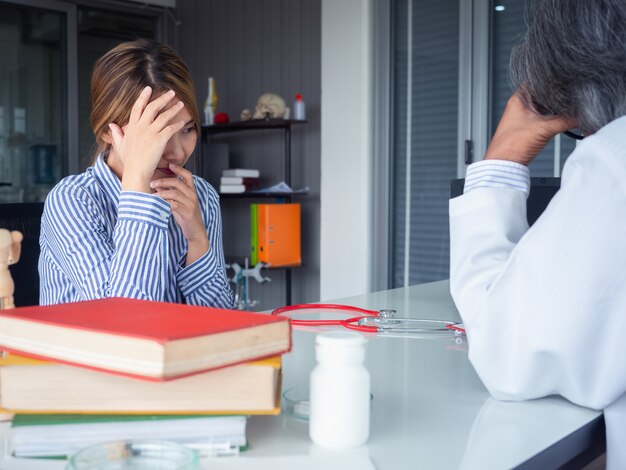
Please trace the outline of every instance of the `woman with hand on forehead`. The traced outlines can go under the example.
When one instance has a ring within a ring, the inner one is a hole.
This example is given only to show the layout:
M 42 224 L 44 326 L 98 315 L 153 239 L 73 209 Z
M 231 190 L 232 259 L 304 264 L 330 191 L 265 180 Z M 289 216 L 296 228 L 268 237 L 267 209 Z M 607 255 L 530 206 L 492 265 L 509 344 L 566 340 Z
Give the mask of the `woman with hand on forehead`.
M 139 40 L 119 45 L 100 58 L 94 67 L 92 78 L 92 105 L 91 124 L 98 146 L 94 165 L 81 174 L 66 177 L 51 191 L 46 200 L 42 222 L 39 269 L 41 278 L 40 305 L 110 297 L 124 297 L 230 308 L 234 305 L 232 291 L 226 277 L 222 243 L 221 217 L 217 193 L 207 182 L 183 168 L 196 146 L 200 125 L 193 82 L 185 64 L 170 47 L 145 40 Z

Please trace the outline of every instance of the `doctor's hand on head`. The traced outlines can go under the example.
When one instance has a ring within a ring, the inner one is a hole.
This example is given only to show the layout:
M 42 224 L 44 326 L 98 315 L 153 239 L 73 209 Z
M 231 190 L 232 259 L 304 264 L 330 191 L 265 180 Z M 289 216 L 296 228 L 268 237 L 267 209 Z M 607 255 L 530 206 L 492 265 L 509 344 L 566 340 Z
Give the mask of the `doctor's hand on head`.
M 517 91 L 509 100 L 493 137 L 489 145 L 484 158 L 489 159 L 507 160 L 526 165 L 530 164 L 539 153 L 554 136 L 569 129 L 578 127 L 575 119 L 558 116 L 542 116 L 525 106 Z

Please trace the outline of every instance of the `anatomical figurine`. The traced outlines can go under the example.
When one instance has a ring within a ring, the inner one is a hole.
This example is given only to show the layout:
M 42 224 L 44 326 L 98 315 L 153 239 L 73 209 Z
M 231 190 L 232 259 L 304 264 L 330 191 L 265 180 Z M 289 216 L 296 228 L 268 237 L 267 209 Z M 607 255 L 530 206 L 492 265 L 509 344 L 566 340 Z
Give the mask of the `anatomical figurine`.
M 19 259 L 21 248 L 21 243 L 23 236 L 20 232 L 16 231 L 9 232 L 8 230 L 0 229 L 0 309 L 10 309 L 15 307 L 13 295 L 15 290 L 14 283 L 9 270 L 8 266 L 16 263 Z

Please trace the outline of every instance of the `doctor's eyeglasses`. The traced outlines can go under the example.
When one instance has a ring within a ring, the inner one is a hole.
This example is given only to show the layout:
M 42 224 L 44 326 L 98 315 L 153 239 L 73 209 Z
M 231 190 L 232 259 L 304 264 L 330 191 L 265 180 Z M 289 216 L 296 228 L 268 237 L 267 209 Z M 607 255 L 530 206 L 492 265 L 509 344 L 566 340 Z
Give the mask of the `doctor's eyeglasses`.
M 576 129 L 572 130 L 568 130 L 563 132 L 565 135 L 573 139 L 578 140 L 582 140 L 586 137 L 580 133 L 579 129 Z

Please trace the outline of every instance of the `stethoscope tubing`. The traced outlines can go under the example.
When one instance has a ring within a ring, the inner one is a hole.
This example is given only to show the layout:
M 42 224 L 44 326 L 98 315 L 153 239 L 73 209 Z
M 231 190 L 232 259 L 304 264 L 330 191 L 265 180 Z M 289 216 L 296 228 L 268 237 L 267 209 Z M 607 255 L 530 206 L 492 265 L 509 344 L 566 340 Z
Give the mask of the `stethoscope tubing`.
M 380 312 L 375 310 L 366 309 L 353 306 L 337 304 L 297 304 L 278 308 L 271 312 L 271 315 L 278 316 L 287 313 L 297 313 L 303 310 L 334 310 L 351 313 L 356 312 L 361 314 L 361 315 L 345 319 L 330 319 L 318 320 L 312 319 L 299 320 L 290 317 L 290 323 L 294 326 L 340 326 L 352 330 L 369 333 L 378 333 L 379 329 L 377 326 L 360 324 L 362 320 L 367 318 L 378 317 Z M 460 324 L 451 322 L 443 328 L 464 334 L 465 330 Z
M 359 320 L 365 317 L 374 317 L 378 316 L 379 311 L 352 306 L 336 304 L 296 304 L 275 309 L 271 314 L 277 316 L 287 313 L 315 309 L 335 310 L 352 313 L 355 312 L 362 314 L 360 316 L 344 319 L 310 320 L 301 320 L 290 318 L 291 324 L 295 326 L 341 326 L 348 329 L 370 333 L 375 333 L 379 330 L 374 326 L 358 325 Z

